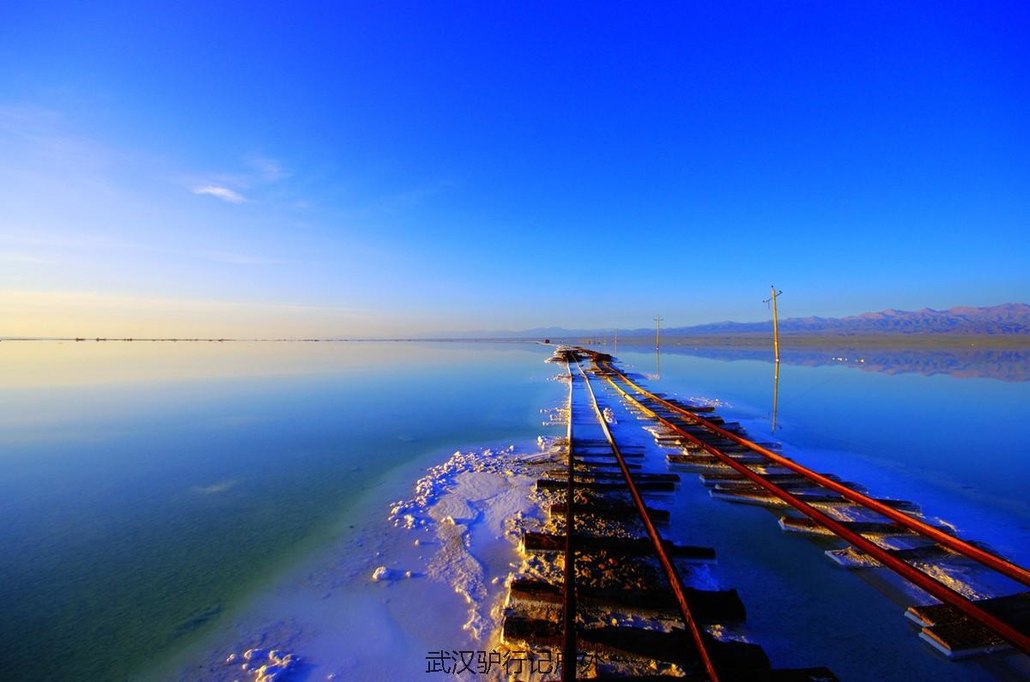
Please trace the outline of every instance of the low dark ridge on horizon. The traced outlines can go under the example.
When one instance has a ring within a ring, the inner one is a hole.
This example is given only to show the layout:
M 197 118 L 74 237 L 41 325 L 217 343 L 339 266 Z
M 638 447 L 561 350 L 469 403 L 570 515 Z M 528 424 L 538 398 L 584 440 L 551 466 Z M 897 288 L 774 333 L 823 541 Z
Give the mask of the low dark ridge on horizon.
M 1030 335 L 1030 305 L 1023 303 L 1007 303 L 994 306 L 982 307 L 959 306 L 944 310 L 924 309 L 917 311 L 886 310 L 839 318 L 827 318 L 814 316 L 780 319 L 780 335 L 814 336 L 831 335 L 937 335 L 972 336 L 995 335 L 1013 336 Z M 661 332 L 664 337 L 709 337 L 767 335 L 772 333 L 772 319 L 764 321 L 744 323 L 728 321 L 691 326 L 663 327 Z M 518 331 L 451 332 L 429 335 L 423 338 L 565 338 L 589 336 L 613 336 L 613 328 L 569 329 L 558 327 L 545 327 Z M 619 329 L 620 338 L 655 336 L 655 328 Z

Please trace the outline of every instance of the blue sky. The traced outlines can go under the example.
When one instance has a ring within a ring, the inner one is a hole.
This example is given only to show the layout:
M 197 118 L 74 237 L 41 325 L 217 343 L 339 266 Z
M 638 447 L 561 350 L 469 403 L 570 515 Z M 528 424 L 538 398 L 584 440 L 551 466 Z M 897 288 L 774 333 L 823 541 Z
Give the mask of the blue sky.
M 1024 3 L 753 2 L 741 3 L 295 3 L 273 8 L 254 3 L 13 3 L 0 4 L 0 309 L 11 334 L 397 335 L 439 330 L 517 329 L 538 326 L 645 327 L 659 311 L 669 325 L 767 318 L 768 286 L 781 287 L 783 315 L 845 315 L 892 307 L 906 309 L 1030 301 L 1030 14 Z

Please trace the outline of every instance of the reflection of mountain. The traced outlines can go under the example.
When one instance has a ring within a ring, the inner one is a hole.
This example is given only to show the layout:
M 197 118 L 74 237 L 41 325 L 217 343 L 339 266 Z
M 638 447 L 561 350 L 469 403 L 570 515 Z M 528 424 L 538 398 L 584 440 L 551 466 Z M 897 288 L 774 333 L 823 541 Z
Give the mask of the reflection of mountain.
M 889 374 L 914 373 L 925 375 L 943 374 L 958 377 L 980 377 L 1015 382 L 1030 382 L 1030 348 L 980 350 L 971 348 L 933 349 L 846 348 L 827 346 L 820 348 L 787 348 L 781 352 L 781 362 L 793 365 L 817 366 L 840 365 Z M 700 347 L 662 347 L 663 354 L 681 354 L 723 360 L 753 359 L 772 362 L 772 354 L 769 348 L 755 348 L 698 346 Z

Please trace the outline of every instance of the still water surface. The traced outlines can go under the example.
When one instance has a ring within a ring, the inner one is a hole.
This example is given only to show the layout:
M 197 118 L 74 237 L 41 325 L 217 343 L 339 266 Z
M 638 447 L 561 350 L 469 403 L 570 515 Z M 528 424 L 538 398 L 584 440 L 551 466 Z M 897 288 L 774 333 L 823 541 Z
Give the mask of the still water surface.
M 0 395 L 0 463 L 4 494 L 0 499 L 0 582 L 4 600 L 0 626 L 5 671 L 30 679 L 122 679 L 147 665 L 163 652 L 184 645 L 285 562 L 326 540 L 358 495 L 377 484 L 391 469 L 424 458 L 428 467 L 468 444 L 533 439 L 542 431 L 540 410 L 558 396 L 545 350 L 531 345 L 431 344 L 255 344 L 4 343 Z
M 963 538 L 982 541 L 1023 566 L 1030 565 L 1030 513 L 1027 438 L 1030 434 L 1030 383 L 1010 379 L 1026 373 L 1026 367 L 990 367 L 988 376 L 969 377 L 969 364 L 953 375 L 940 369 L 950 364 L 928 354 L 884 363 L 890 374 L 828 352 L 823 362 L 781 363 L 775 432 L 773 427 L 774 363 L 720 350 L 716 357 L 664 352 L 658 360 L 652 348 L 648 352 L 619 350 L 625 366 L 644 376 L 651 387 L 676 396 L 720 399 L 720 415 L 741 422 L 755 440 L 782 441 L 784 453 L 807 466 L 866 485 L 873 495 L 911 500 L 920 505 L 928 520 L 951 523 Z M 844 680 L 1027 679 L 1027 657 L 1011 656 L 952 664 L 917 639 L 917 630 L 901 616 L 908 605 L 926 602 L 926 597 L 895 578 L 874 572 L 841 570 L 820 551 L 842 545 L 781 532 L 775 521 L 782 512 L 712 500 L 700 484 L 681 486 L 683 509 L 674 510 L 672 536 L 681 541 L 716 546 L 720 562 L 714 570 L 721 585 L 738 589 L 748 610 L 747 629 L 778 665 L 827 665 Z M 1019 586 L 1002 579 L 1005 594 L 1019 591 Z
M 3 603 L 0 631 L 5 669 L 17 678 L 121 679 L 133 676 L 163 654 L 188 645 L 291 561 L 327 541 L 348 518 L 354 500 L 400 467 L 437 464 L 458 448 L 528 440 L 556 430 L 542 427 L 540 410 L 560 405 L 565 393 L 544 361 L 550 349 L 530 344 L 417 343 L 191 344 L 4 342 L 0 351 L 0 520 L 0 587 Z M 781 370 L 776 431 L 772 433 L 773 364 L 765 361 L 670 354 L 621 351 L 628 369 L 649 375 L 653 388 L 686 397 L 700 396 L 728 401 L 724 415 L 742 421 L 756 438 L 782 440 L 791 456 L 866 484 L 878 494 L 906 497 L 1025 566 L 1030 562 L 1030 513 L 1025 443 L 1030 437 L 1030 382 L 864 371 L 855 367 L 784 365 Z M 760 540 L 782 556 L 779 535 L 771 531 Z
M 773 362 L 750 359 L 735 360 L 730 352 L 716 359 L 679 352 L 664 352 L 659 360 L 653 351 L 620 353 L 626 365 L 647 376 L 654 388 L 683 396 L 708 396 L 729 403 L 719 411 L 729 419 L 741 421 L 754 439 L 783 442 L 789 455 L 866 484 L 879 495 L 915 499 L 928 513 L 940 515 L 972 538 L 990 541 L 998 551 L 1026 566 L 1030 560 L 1030 382 L 969 375 L 964 369 L 951 374 L 939 369 L 927 376 L 917 371 L 924 363 L 890 367 L 890 374 L 844 358 L 817 366 L 782 363 L 776 387 Z M 772 424 L 774 388 L 778 388 L 775 432 Z M 1021 371 L 1002 371 L 1000 376 L 1026 375 L 1026 367 Z M 962 517 L 952 519 L 944 512 L 962 509 Z

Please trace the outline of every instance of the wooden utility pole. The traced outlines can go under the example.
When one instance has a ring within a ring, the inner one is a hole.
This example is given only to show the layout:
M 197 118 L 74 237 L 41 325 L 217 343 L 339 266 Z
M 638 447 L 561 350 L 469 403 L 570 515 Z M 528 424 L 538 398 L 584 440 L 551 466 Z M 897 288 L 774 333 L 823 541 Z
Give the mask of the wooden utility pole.
M 662 319 L 659 313 L 655 318 L 656 324 L 656 350 L 660 348 L 660 323 Z
M 774 352 L 774 389 L 772 413 L 771 431 L 775 433 L 776 427 L 778 400 L 778 391 L 780 364 L 780 358 L 777 305 L 776 298 L 783 293 L 777 290 L 774 285 L 771 288 L 771 297 L 763 302 L 771 303 L 772 311 Z
M 618 328 L 614 328 L 614 346 L 613 355 L 617 356 L 618 352 Z
M 771 298 L 764 302 L 771 303 L 772 309 L 773 331 L 774 355 L 776 364 L 780 362 L 780 355 L 777 306 L 776 298 L 784 292 L 778 291 L 775 286 L 771 286 Z

